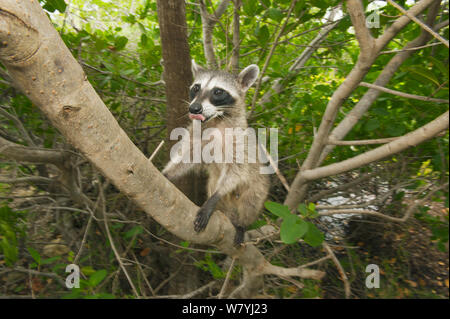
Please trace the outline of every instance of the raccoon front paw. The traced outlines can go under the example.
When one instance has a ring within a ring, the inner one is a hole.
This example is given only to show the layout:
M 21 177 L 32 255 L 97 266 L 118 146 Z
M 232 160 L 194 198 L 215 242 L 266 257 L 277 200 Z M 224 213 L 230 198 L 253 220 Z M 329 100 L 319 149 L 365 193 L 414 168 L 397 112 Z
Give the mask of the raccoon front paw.
M 212 211 L 211 211 L 204 207 L 203 207 L 201 208 L 200 208 L 195 219 L 194 224 L 194 229 L 196 232 L 200 232 L 204 230 L 206 227 L 209 221 Z

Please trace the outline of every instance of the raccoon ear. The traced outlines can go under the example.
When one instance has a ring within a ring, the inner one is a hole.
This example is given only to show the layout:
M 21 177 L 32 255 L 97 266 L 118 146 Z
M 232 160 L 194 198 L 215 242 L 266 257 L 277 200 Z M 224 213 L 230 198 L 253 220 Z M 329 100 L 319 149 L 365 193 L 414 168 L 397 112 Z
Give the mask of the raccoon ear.
M 253 84 L 256 80 L 259 74 L 259 68 L 256 64 L 252 64 L 243 69 L 238 76 L 238 81 L 244 91 L 247 91 Z
M 206 69 L 196 63 L 194 59 L 192 59 L 191 64 L 191 69 L 194 77 L 196 77 L 198 74 L 203 72 L 207 70 Z

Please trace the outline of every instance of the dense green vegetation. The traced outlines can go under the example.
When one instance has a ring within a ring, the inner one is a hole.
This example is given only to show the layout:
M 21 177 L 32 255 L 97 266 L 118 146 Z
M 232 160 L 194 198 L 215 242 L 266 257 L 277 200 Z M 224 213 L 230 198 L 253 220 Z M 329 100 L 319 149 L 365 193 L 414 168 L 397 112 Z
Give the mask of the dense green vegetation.
M 294 267 L 324 257 L 323 238 L 329 243 L 347 275 L 354 298 L 448 298 L 448 130 L 433 139 L 388 158 L 353 171 L 315 181 L 310 186 L 308 198 L 320 192 L 349 182 L 367 173 L 376 176 L 338 194 L 344 198 L 339 204 L 357 204 L 383 198 L 373 203 L 377 211 L 400 218 L 415 200 L 425 199 L 406 223 L 395 223 L 374 217 L 319 218 L 317 205 L 325 205 L 332 195 L 299 206 L 299 215 L 291 214 L 283 203 L 287 192 L 275 174 L 272 178 L 272 186 L 264 214 L 253 228 L 268 224 L 277 225 L 277 218 L 282 217 L 280 238 L 261 242 L 257 245 L 272 263 L 279 266 Z M 93 208 L 77 203 L 59 182 L 59 171 L 52 165 L 20 163 L 2 156 L 0 166 L 0 295 L 70 298 L 133 298 L 132 290 L 118 263 L 103 229 L 103 222 L 92 214 Z M 275 127 L 279 129 L 279 169 L 290 183 L 306 158 L 329 100 L 358 60 L 359 48 L 350 19 L 344 8 L 337 24 L 300 70 L 292 71 L 290 67 L 326 24 L 331 8 L 341 3 L 335 0 L 297 1 L 288 20 L 286 16 L 292 0 L 243 0 L 240 12 L 240 68 L 255 63 L 264 71 L 260 88 L 251 88 L 248 95 L 249 124 L 253 127 Z M 84 69 L 90 82 L 125 131 L 148 158 L 167 135 L 165 93 L 162 77 L 161 48 L 156 1 L 40 0 L 42 5 L 67 46 Z M 228 271 L 225 256 L 206 247 L 209 252 L 200 251 L 190 243 L 175 237 L 140 211 L 80 155 L 70 159 L 82 193 L 97 205 L 104 204 L 109 215 L 111 235 L 140 294 L 147 296 L 184 294 L 217 279 L 218 284 L 207 289 L 201 296 L 216 295 Z M 382 93 L 344 139 L 361 140 L 397 137 L 419 128 L 448 110 L 448 104 L 423 101 Z M 21 91 L 12 82 L 0 64 L 0 137 L 12 142 L 28 146 L 70 150 L 76 152 Z M 387 86 L 393 90 L 421 96 L 449 100 L 448 49 L 441 43 L 418 50 L 400 66 Z M 343 298 L 344 294 L 341 275 L 329 258 L 318 266 L 328 274 L 322 282 L 303 279 L 301 283 L 268 276 L 262 295 L 283 298 Z M 213 30 L 214 49 L 221 68 L 228 67 L 233 49 L 233 5 L 230 5 Z M 393 55 L 421 33 L 421 27 L 411 22 L 388 45 L 372 66 L 363 82 L 374 83 Z M 200 9 L 197 1 L 187 1 L 186 16 L 191 57 L 199 64 L 206 65 L 203 49 Z M 380 35 L 399 14 L 397 9 L 388 5 L 378 8 L 364 0 L 367 15 L 379 9 L 379 28 L 370 29 L 374 36 Z M 379 146 L 373 145 L 337 146 L 326 158 L 323 165 L 339 162 Z M 82 270 L 81 288 L 69 290 L 61 286 L 58 280 L 66 280 L 65 265 L 76 262 Z M 368 289 L 364 286 L 366 264 L 377 263 L 382 271 L 381 289 Z M 369 89 L 360 86 L 343 104 L 335 122 L 340 123 Z M 267 103 L 259 103 L 276 79 L 280 79 L 284 89 Z M 168 148 L 162 149 L 152 162 L 161 169 L 168 160 Z M 438 23 L 448 20 L 448 1 L 443 1 L 437 19 Z M 230 275 L 237 286 L 242 274 L 238 265 Z M 45 179 L 20 182 L 9 180 L 38 175 Z M 205 1 L 210 13 L 219 1 Z M 444 38 L 449 39 L 448 25 L 439 32 Z M 410 7 L 414 1 L 397 1 L 404 7 Z M 441 188 L 428 196 L 431 187 Z

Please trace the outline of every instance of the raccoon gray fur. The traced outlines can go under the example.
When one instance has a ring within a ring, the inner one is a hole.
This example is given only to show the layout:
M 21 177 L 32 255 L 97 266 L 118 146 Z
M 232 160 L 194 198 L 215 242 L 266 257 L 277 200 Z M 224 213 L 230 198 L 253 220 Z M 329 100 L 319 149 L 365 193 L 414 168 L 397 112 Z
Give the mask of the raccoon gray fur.
M 249 163 L 247 159 L 249 153 L 245 152 L 245 159 L 242 164 L 235 161 L 235 152 L 233 152 L 233 163 L 195 163 L 174 162 L 172 158 L 162 172 L 170 181 L 193 170 L 198 172 L 202 170 L 206 171 L 208 176 L 207 189 L 208 199 L 198 211 L 194 224 L 195 231 L 199 232 L 205 229 L 212 214 L 217 209 L 226 214 L 236 228 L 235 245 L 243 242 L 246 227 L 256 221 L 261 211 L 269 189 L 269 177 L 259 172 L 260 164 L 257 157 L 255 163 Z M 225 141 L 224 135 L 225 128 L 235 128 L 247 129 L 245 94 L 258 77 L 259 69 L 256 65 L 247 66 L 238 76 L 217 70 L 207 70 L 192 61 L 192 69 L 194 76 L 194 80 L 190 90 L 189 116 L 193 121 L 200 120 L 202 132 L 208 128 L 217 128 Z M 190 149 L 193 149 L 193 124 L 191 123 L 188 128 L 190 135 Z M 237 141 L 233 140 L 233 150 L 236 150 Z M 243 140 L 246 148 L 248 138 Z M 182 158 L 191 154 L 180 154 Z M 208 141 L 201 141 L 203 147 Z M 220 147 L 225 148 L 225 142 Z

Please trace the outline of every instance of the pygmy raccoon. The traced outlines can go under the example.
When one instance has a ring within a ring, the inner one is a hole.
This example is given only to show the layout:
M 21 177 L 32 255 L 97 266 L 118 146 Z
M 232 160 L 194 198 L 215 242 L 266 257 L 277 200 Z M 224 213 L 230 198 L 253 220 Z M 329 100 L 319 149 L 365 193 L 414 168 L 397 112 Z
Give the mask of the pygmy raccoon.
M 227 215 L 236 229 L 235 242 L 236 246 L 244 241 L 245 228 L 256 221 L 261 210 L 269 189 L 269 180 L 267 176 L 259 173 L 260 164 L 257 160 L 249 163 L 247 153 L 244 161 L 200 163 L 194 163 L 190 160 L 184 161 L 171 159 L 163 171 L 164 175 L 171 180 L 181 176 L 192 170 L 196 171 L 205 170 L 208 175 L 207 191 L 208 199 L 198 211 L 194 224 L 195 231 L 199 232 L 205 229 L 214 210 L 218 209 Z M 236 76 L 219 70 L 207 70 L 192 61 L 192 69 L 194 77 L 194 81 L 190 89 L 189 117 L 194 121 L 201 121 L 201 132 L 208 128 L 217 128 L 222 136 L 220 148 L 225 149 L 225 128 L 237 129 L 235 128 L 247 129 L 245 94 L 258 77 L 259 69 L 257 65 L 249 65 Z M 189 142 L 192 150 L 193 142 L 193 122 L 188 128 L 190 138 Z M 190 159 L 190 154 L 183 154 L 179 157 Z M 200 140 L 203 147 L 208 141 Z M 248 139 L 244 139 L 244 144 L 248 144 Z M 234 147 L 238 143 L 233 139 Z

